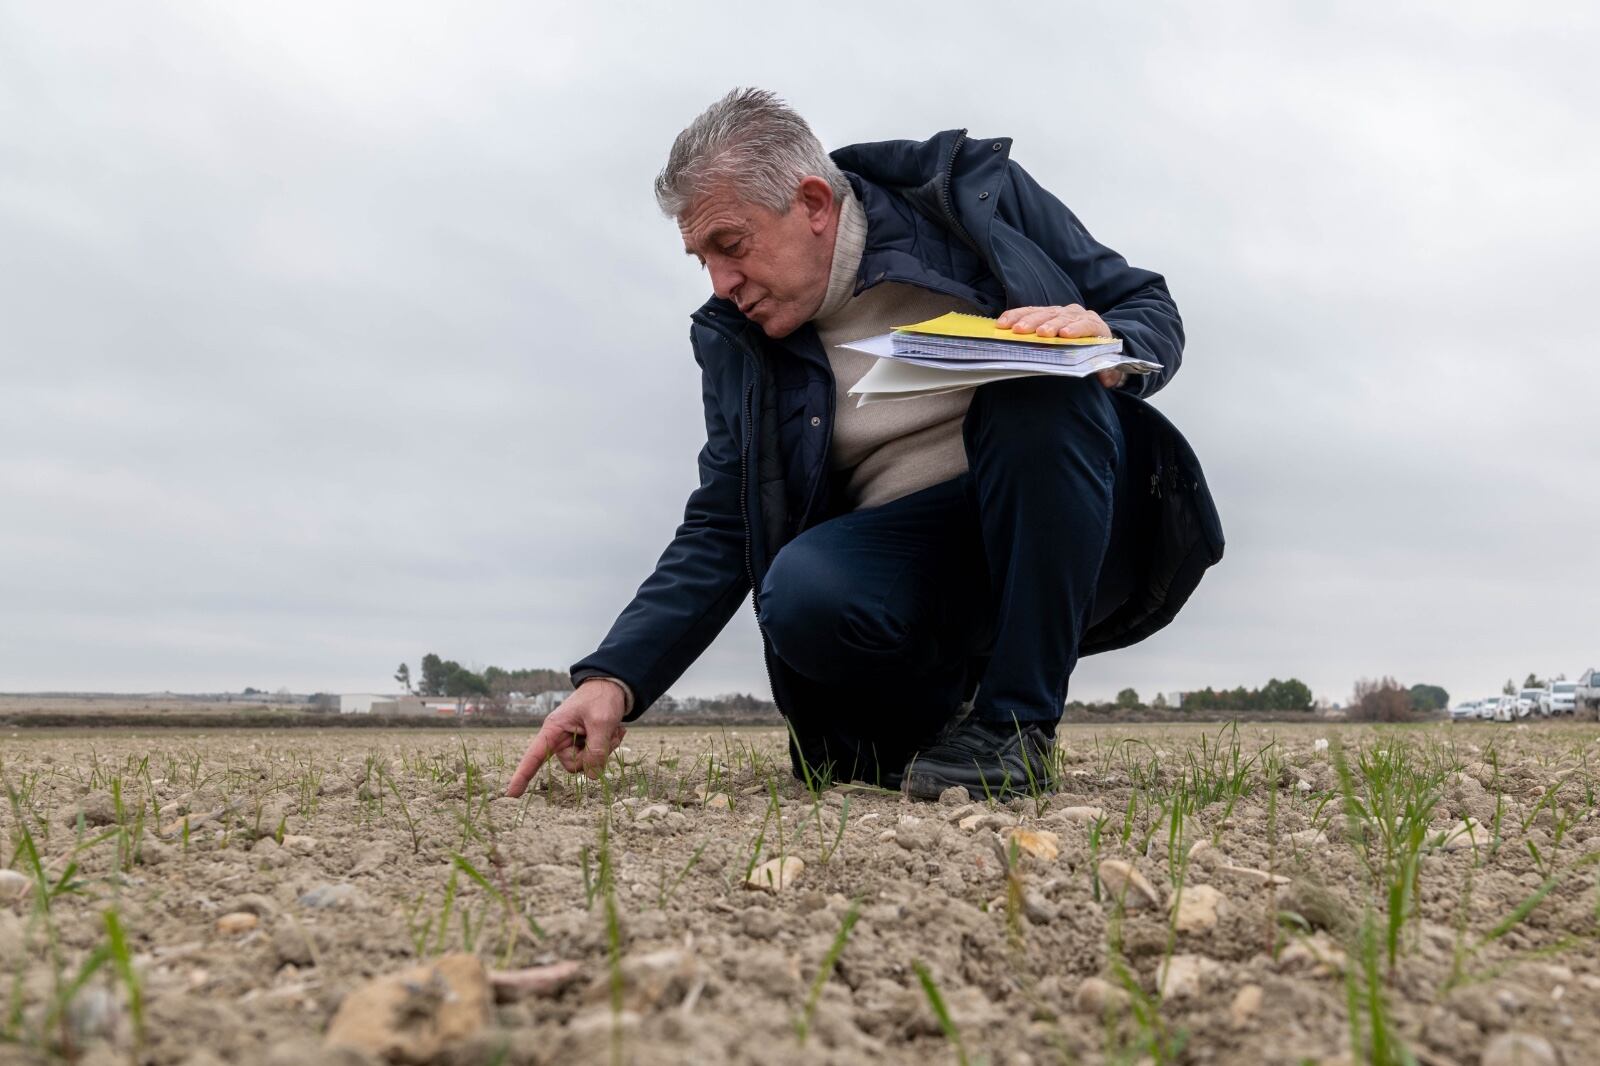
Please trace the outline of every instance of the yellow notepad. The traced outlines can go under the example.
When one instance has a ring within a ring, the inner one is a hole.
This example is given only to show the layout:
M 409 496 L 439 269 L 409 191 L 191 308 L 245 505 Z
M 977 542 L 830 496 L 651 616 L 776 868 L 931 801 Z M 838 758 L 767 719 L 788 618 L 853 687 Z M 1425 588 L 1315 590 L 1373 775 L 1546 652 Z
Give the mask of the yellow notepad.
M 894 327 L 895 331 L 988 341 L 1005 341 L 1035 344 L 1074 346 L 1104 344 L 1112 341 L 1111 337 L 1040 337 L 1034 334 L 1017 334 L 1009 328 L 997 327 L 995 318 L 953 312 L 917 324 Z

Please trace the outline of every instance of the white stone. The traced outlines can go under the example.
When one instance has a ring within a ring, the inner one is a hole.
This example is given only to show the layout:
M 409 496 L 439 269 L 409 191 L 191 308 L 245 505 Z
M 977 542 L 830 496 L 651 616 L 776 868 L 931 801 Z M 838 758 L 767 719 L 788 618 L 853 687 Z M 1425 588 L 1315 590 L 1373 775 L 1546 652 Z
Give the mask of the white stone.
M 1160 971 L 1159 988 L 1164 999 L 1185 999 L 1199 997 L 1204 981 L 1210 976 L 1221 972 L 1221 965 L 1210 958 L 1192 954 L 1179 954 L 1170 957 Z
M 1225 912 L 1227 905 L 1226 897 L 1212 886 L 1203 884 L 1186 885 L 1176 900 L 1175 927 L 1179 933 L 1195 934 L 1209 931 L 1217 925 L 1221 914 Z
M 1071 806 L 1062 809 L 1055 813 L 1055 819 L 1066 822 L 1081 823 L 1091 823 L 1104 817 L 1104 808 L 1097 806 Z
M 1159 906 L 1160 900 L 1158 892 L 1144 876 L 1127 862 L 1108 858 L 1099 864 L 1098 873 L 1101 884 L 1113 900 L 1121 899 L 1125 909 L 1133 910 Z
M 0 869 L 0 903 L 8 903 L 23 899 L 28 895 L 33 884 L 33 880 L 16 871 L 8 869 Z
M 1230 1006 L 1230 1020 L 1235 1029 L 1244 1028 L 1259 1010 L 1263 1002 L 1264 992 L 1259 984 L 1246 984 L 1239 989 Z
M 754 868 L 746 880 L 746 887 L 773 892 L 778 892 L 789 888 L 804 870 L 805 862 L 797 856 L 787 856 L 781 859 L 768 860 Z
M 1128 1004 L 1129 996 L 1126 991 L 1098 977 L 1089 977 L 1082 981 L 1075 992 L 1073 1001 L 1075 1009 L 1080 1013 L 1100 1015 L 1111 1009 L 1122 1009 Z
M 1501 1033 L 1491 1039 L 1485 1047 L 1480 1061 L 1482 1066 L 1558 1066 L 1560 1060 L 1553 1046 L 1544 1038 L 1530 1033 L 1511 1031 Z
M 1231 865 L 1224 865 L 1219 867 L 1218 872 L 1254 882 L 1263 885 L 1286 885 L 1291 882 L 1288 877 L 1253 868 Z

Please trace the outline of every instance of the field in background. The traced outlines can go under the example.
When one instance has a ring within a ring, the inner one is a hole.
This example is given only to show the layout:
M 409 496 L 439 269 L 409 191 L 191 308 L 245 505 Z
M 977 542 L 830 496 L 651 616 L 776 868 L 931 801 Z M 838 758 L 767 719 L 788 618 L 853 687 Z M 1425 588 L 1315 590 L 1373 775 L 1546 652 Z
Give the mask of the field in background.
M 0 1062 L 352 1062 L 389 1058 L 431 1062 L 886 1063 L 1343 1062 L 1477 1063 L 1491 1040 L 1544 1039 L 1575 1063 L 1600 1039 L 1596 786 L 1600 731 L 1593 724 L 1537 723 L 1517 727 L 1177 726 L 1064 727 L 1063 792 L 1000 803 L 975 797 L 922 806 L 876 789 L 791 779 L 781 731 L 636 728 L 601 783 L 547 771 L 520 802 L 499 796 L 524 740 L 506 733 L 17 732 L 0 738 L 0 860 Z M 448 958 L 363 1030 L 350 1028 L 373 977 Z M 333 1039 L 379 1051 L 333 1050 L 323 1035 L 343 1006 Z

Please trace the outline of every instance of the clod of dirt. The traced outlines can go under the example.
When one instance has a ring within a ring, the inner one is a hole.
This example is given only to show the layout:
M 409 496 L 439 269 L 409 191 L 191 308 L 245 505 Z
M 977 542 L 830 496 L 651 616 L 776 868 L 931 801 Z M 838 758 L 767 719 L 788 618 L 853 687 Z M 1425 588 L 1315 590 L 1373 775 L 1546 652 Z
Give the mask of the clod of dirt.
M 102 790 L 89 793 L 78 803 L 69 805 L 62 810 L 60 820 L 70 826 L 75 825 L 81 815 L 85 825 L 89 827 L 115 824 L 117 820 L 115 802 L 110 793 Z
M 1060 854 L 1060 836 L 1047 830 L 1033 830 L 1025 828 L 1010 828 L 1001 835 L 1007 849 L 1014 841 L 1022 854 L 1048 862 L 1053 862 Z
M 1107 859 L 1099 863 L 1098 874 L 1101 883 L 1113 899 L 1120 899 L 1125 909 L 1132 910 L 1157 907 L 1161 900 L 1154 886 L 1130 864 L 1121 860 Z
M 280 843 L 283 848 L 299 854 L 313 854 L 320 850 L 320 843 L 318 839 L 310 836 L 293 834 L 285 834 Z
M 278 906 L 270 897 L 257 893 L 247 893 L 234 898 L 228 906 L 231 911 L 247 912 L 262 918 L 270 918 L 278 912 Z
M 514 970 L 489 970 L 488 978 L 498 1002 L 504 1003 L 530 997 L 553 995 L 577 980 L 581 973 L 581 964 L 572 959 L 546 965 Z
M 1306 974 L 1311 976 L 1335 977 L 1343 974 L 1347 964 L 1346 954 L 1327 934 L 1319 932 L 1307 937 L 1298 939 L 1283 949 L 1279 956 L 1278 965 L 1281 972 Z
M 1328 835 L 1323 830 L 1314 828 L 1290 833 L 1289 838 L 1298 848 L 1306 850 L 1323 846 L 1329 843 Z
M 938 803 L 942 806 L 955 807 L 970 802 L 970 795 L 964 786 L 952 786 L 941 792 L 938 798 Z
M 324 1043 L 329 1047 L 347 1047 L 365 1051 L 392 1062 L 421 1064 L 434 1061 L 448 1048 L 471 1037 L 487 1025 L 491 1014 L 491 989 L 482 962 L 474 956 L 460 953 L 445 956 L 432 964 L 377 978 L 347 996 L 329 1025 Z
M 1265 993 L 1260 985 L 1251 983 L 1242 986 L 1235 995 L 1229 1009 L 1231 1025 L 1237 1030 L 1247 1027 L 1254 1015 L 1260 1011 Z
M 253 913 L 240 911 L 225 914 L 219 917 L 216 922 L 216 931 L 223 936 L 238 936 L 255 929 L 259 923 L 259 917 Z
M 1217 925 L 1221 914 L 1227 909 L 1227 899 L 1221 892 L 1208 884 L 1187 885 L 1176 901 L 1175 928 L 1179 933 L 1196 934 L 1209 931 Z
M 704 982 L 704 976 L 697 960 L 685 950 L 666 948 L 622 959 L 620 968 L 625 1000 L 629 1009 L 641 1012 L 679 1004 Z M 609 973 L 598 973 L 585 991 L 584 997 L 591 1002 L 608 1001 L 611 995 L 611 977 Z
M 7 869 L 0 869 L 0 904 L 11 903 L 25 898 L 29 893 L 33 884 L 33 880 L 16 871 Z
M 1485 1047 L 1481 1060 L 1481 1066 L 1559 1066 L 1560 1058 L 1554 1047 L 1545 1039 L 1533 1034 L 1518 1032 L 1505 1032 L 1494 1037 Z
M 1126 1007 L 1130 997 L 1126 990 L 1122 989 L 1099 977 L 1088 977 L 1080 983 L 1073 997 L 1073 1008 L 1080 1013 L 1090 1014 L 1098 1016 L 1103 1015 L 1109 1010 L 1120 1011 Z
M 1347 902 L 1328 888 L 1302 879 L 1281 890 L 1277 899 L 1277 909 L 1299 915 L 1314 930 L 1327 930 L 1340 937 L 1353 929 L 1356 921 Z
M 272 946 L 278 967 L 292 965 L 303 968 L 317 964 L 318 955 L 327 951 L 330 945 L 328 935 L 322 930 L 303 926 L 296 922 L 280 921 L 275 925 L 272 938 Z
M 965 831 L 974 831 L 982 829 L 999 829 L 1015 825 L 1019 820 L 1017 815 L 1003 811 L 997 811 L 988 813 L 970 815 L 962 818 L 958 823 L 959 828 Z
M 727 810 L 731 808 L 731 799 L 726 793 L 720 792 L 711 794 L 707 797 L 704 804 L 706 808 Z
M 1027 889 L 1023 893 L 1022 901 L 1023 905 L 1023 912 L 1029 922 L 1035 925 L 1047 924 L 1055 920 L 1059 914 L 1058 908 L 1039 893 L 1031 889 Z
M 25 937 L 24 926 L 21 919 L 9 910 L 0 910 L 0 957 L 9 960 L 22 959 L 25 948 Z
M 773 892 L 781 891 L 791 886 L 805 868 L 805 862 L 797 856 L 787 856 L 781 859 L 768 860 L 754 868 L 746 879 L 746 887 Z
M 1214 960 L 1203 956 L 1191 954 L 1171 955 L 1160 969 L 1158 986 L 1164 999 L 1173 1000 L 1199 997 L 1205 980 L 1222 971 L 1221 965 Z
M 316 886 L 299 897 L 299 903 L 304 906 L 316 908 L 337 908 L 354 909 L 364 905 L 366 898 L 356 886 L 346 883 L 331 883 Z

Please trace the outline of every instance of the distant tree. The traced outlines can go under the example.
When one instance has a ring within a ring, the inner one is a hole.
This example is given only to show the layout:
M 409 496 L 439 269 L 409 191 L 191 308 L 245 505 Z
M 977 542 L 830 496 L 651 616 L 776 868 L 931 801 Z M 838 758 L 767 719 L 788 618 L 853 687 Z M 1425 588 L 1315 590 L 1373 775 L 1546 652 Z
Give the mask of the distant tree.
M 1518 692 L 1517 687 L 1512 679 L 1508 678 L 1502 688 L 1502 694 L 1509 695 L 1514 695 Z
M 1348 713 L 1350 718 L 1360 720 L 1390 722 L 1410 720 L 1418 715 L 1412 704 L 1410 693 L 1391 677 L 1385 677 L 1380 680 L 1364 679 L 1357 681 Z
M 1547 687 L 1546 682 L 1538 678 L 1534 673 L 1530 672 L 1522 687 L 1525 688 L 1536 688 L 1541 689 Z
M 438 696 L 444 694 L 444 683 L 447 675 L 443 660 L 433 652 L 422 656 L 420 679 L 418 690 L 419 694 L 425 696 Z
M 1120 691 L 1116 698 L 1116 706 L 1122 709 L 1131 709 L 1138 708 L 1141 704 L 1138 694 L 1131 686 Z
M 442 683 L 442 694 L 451 697 L 460 697 L 474 695 L 490 695 L 489 685 L 482 676 L 463 667 L 458 662 L 446 660 L 442 665 L 444 676 Z
M 1255 709 L 1270 711 L 1278 710 L 1309 711 L 1313 705 L 1313 695 L 1306 684 L 1294 678 L 1281 681 L 1274 677 L 1260 690 L 1255 701 Z
M 1444 688 L 1435 685 L 1417 684 L 1411 687 L 1409 691 L 1413 709 L 1419 712 L 1428 712 L 1444 710 L 1449 706 L 1449 694 Z
M 412 690 L 411 678 L 409 666 L 405 662 L 401 662 L 394 676 L 394 680 L 401 685 L 404 690 L 409 694 Z
M 311 695 L 308 701 L 309 710 L 315 713 L 336 713 L 339 708 L 339 697 L 334 694 L 318 692 Z
M 265 695 L 266 693 L 262 690 L 247 686 L 242 690 L 242 695 L 246 696 L 257 695 Z
M 1151 703 L 1152 708 L 1157 709 L 1167 709 L 1169 705 L 1167 698 L 1163 693 L 1158 693 Z

